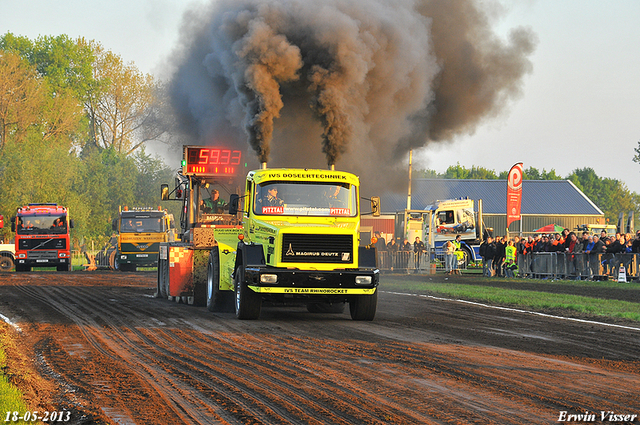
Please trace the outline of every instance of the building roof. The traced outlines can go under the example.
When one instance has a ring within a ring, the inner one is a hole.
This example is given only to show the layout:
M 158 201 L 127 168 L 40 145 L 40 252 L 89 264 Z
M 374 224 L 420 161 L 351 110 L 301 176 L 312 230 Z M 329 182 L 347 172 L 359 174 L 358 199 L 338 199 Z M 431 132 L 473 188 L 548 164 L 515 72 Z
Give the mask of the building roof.
M 438 200 L 442 200 L 468 197 L 475 200 L 482 199 L 483 203 L 483 213 L 488 214 L 506 214 L 507 180 L 467 180 L 445 179 L 413 179 L 411 210 L 421 210 Z M 566 215 L 603 215 L 604 213 L 569 180 L 523 180 L 523 187 L 521 209 L 521 214 Z M 381 197 L 381 204 L 383 212 L 393 212 L 405 210 L 407 206 L 407 194 L 386 194 Z

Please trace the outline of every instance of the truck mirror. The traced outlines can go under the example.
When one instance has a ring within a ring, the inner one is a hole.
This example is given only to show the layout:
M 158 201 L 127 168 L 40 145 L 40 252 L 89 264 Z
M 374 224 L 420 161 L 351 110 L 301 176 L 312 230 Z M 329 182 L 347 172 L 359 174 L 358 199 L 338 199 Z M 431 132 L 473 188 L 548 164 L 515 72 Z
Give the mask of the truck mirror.
M 74 228 L 74 221 L 75 220 L 71 219 L 69 221 L 69 226 L 70 228 Z
M 238 214 L 239 195 L 235 194 L 231 194 L 230 196 L 229 209 L 229 214 L 234 215 Z
M 371 199 L 371 205 L 372 215 L 375 217 L 379 217 L 381 213 L 380 197 L 378 196 L 372 196 Z
M 117 218 L 112 220 L 112 229 L 113 231 L 117 231 L 118 230 L 117 225 L 118 220 Z
M 169 199 L 169 188 L 167 184 L 161 184 L 161 198 L 164 202 L 165 201 Z M 113 230 L 116 230 L 114 227 Z
M 16 231 L 16 226 L 14 222 L 12 222 L 11 225 L 11 231 L 15 233 Z

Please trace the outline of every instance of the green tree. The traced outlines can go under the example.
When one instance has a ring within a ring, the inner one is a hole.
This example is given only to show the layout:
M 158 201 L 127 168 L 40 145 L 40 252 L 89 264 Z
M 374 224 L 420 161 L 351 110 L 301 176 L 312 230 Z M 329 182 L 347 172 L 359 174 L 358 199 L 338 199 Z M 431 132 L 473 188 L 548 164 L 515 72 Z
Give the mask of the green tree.
M 541 173 L 537 168 L 529 167 L 523 171 L 523 179 L 528 180 L 565 180 L 565 179 L 557 175 L 554 168 L 547 172 L 544 168 Z M 508 171 L 504 171 L 504 178 L 506 179 L 508 175 Z
M 164 129 L 156 118 L 159 113 L 157 90 L 156 83 L 151 75 L 140 73 L 133 64 L 125 64 L 120 56 L 106 50 L 98 44 L 94 42 L 93 47 L 95 55 L 94 70 L 95 81 L 85 105 L 90 120 L 91 132 L 95 144 L 104 148 L 110 148 L 127 155 L 139 148 L 146 142 L 158 139 L 164 133 Z
M 616 223 L 619 213 L 623 212 L 634 211 L 637 218 L 640 211 L 638 201 L 638 195 L 632 192 L 621 182 L 615 179 L 605 178 L 598 177 L 592 168 L 575 169 L 568 177 L 577 187 L 605 213 L 605 217 L 612 223 Z
M 42 81 L 38 79 L 35 70 L 24 60 L 14 52 L 0 50 L 0 151 L 10 140 L 19 141 L 23 140 L 31 126 L 39 121 L 40 113 L 45 103 L 45 97 L 42 87 Z
M 0 48 L 18 55 L 30 64 L 36 72 L 32 77 L 48 95 L 38 99 L 44 103 L 38 107 L 40 114 L 29 123 L 32 130 L 41 133 L 44 139 L 48 139 L 50 143 L 61 143 L 70 148 L 74 144 L 78 146 L 86 137 L 86 126 L 81 125 L 84 117 L 83 100 L 87 95 L 87 88 L 91 85 L 92 77 L 91 67 L 93 56 L 90 46 L 81 38 L 74 41 L 63 35 L 56 37 L 40 37 L 33 42 L 25 37 L 17 37 L 9 32 L 0 38 Z
M 445 172 L 443 176 L 446 179 L 497 179 L 498 177 L 494 170 L 490 170 L 482 167 L 472 166 L 472 168 L 468 169 L 458 163 L 457 162 L 456 166 L 450 166 Z

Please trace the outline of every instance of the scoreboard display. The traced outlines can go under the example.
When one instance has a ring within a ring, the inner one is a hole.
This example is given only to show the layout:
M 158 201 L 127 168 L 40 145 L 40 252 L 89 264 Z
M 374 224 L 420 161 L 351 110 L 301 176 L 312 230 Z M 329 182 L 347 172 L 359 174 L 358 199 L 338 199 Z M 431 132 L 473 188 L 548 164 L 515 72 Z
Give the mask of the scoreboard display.
M 219 147 L 195 146 L 184 146 L 182 166 L 182 175 L 231 177 L 235 176 L 241 170 L 242 151 Z

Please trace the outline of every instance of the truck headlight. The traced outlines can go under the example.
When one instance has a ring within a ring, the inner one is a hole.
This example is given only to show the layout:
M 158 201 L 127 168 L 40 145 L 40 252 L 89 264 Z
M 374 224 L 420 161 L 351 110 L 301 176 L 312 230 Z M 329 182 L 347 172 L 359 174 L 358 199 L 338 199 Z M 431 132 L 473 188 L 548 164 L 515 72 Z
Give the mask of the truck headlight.
M 355 279 L 355 284 L 362 285 L 364 285 L 371 284 L 372 280 L 371 276 L 356 276 Z
M 260 277 L 261 284 L 262 283 L 269 284 L 273 284 L 277 283 L 278 278 L 277 275 L 273 274 L 262 274 Z
M 124 260 L 128 259 L 127 258 L 127 255 L 121 255 L 121 259 Z

